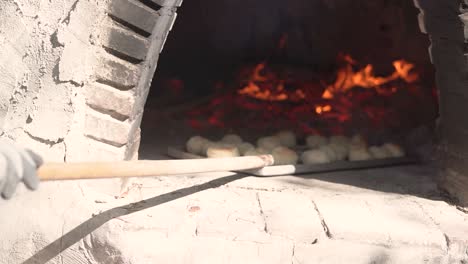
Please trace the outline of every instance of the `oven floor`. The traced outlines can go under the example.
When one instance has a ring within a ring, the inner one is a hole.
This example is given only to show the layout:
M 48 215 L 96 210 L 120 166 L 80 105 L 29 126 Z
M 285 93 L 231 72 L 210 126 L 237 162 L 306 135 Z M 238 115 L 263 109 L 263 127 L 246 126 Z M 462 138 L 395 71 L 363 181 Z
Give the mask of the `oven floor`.
M 170 260 L 170 263 L 379 263 L 465 263 L 468 259 L 468 216 L 445 201 L 434 180 L 436 169 L 429 166 L 404 166 L 391 168 L 294 176 L 287 176 L 264 178 L 239 175 L 229 172 L 197 174 L 134 180 L 133 188 L 123 200 L 144 200 L 144 211 L 118 218 L 127 224 L 125 239 L 144 230 L 151 242 L 142 248 L 140 242 L 137 257 L 145 263 Z M 153 131 L 143 124 L 143 130 L 153 135 L 149 140 L 143 134 L 142 158 L 162 158 L 166 146 L 175 144 L 181 137 L 193 135 L 191 131 L 167 125 L 161 129 L 161 122 L 155 122 L 160 128 Z
M 145 261 L 169 260 L 173 263 L 371 263 L 465 263 L 457 261 L 468 260 L 468 216 L 443 200 L 431 176 L 434 172 L 432 168 L 419 166 L 396 167 L 396 168 L 297 176 L 286 176 L 269 178 L 247 177 L 227 172 L 186 175 L 139 180 L 133 183 L 134 188 L 124 200 L 138 201 L 145 199 L 143 206 L 146 210 L 114 220 L 124 225 L 126 231 L 122 238 L 132 237 L 137 238 L 144 233 L 150 240 Z

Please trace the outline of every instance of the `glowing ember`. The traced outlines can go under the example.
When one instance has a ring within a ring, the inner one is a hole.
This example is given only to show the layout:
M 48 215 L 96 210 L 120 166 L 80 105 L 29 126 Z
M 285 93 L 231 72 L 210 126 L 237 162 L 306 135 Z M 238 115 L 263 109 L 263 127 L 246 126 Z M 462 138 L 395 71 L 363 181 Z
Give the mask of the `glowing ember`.
M 324 106 L 317 106 L 316 105 L 315 110 L 317 114 L 322 114 L 324 112 L 329 112 L 333 109 L 332 108 L 330 105 L 326 105 Z
M 242 88 L 227 93 L 229 85 L 218 83 L 217 94 L 210 103 L 192 110 L 188 113 L 190 125 L 197 129 L 215 127 L 224 128 L 229 127 L 246 128 L 250 130 L 281 129 L 285 127 L 305 133 L 334 133 L 338 134 L 355 129 L 355 126 L 377 129 L 401 128 L 403 121 L 410 126 L 422 121 L 420 109 L 414 108 L 414 104 L 421 105 L 421 109 L 429 109 L 428 104 L 433 104 L 432 95 L 421 89 L 419 78 L 414 65 L 404 60 L 393 61 L 394 71 L 387 76 L 377 76 L 372 65 L 360 66 L 350 55 L 340 57 L 341 65 L 333 76 L 326 72 L 319 73 L 303 68 L 296 68 L 290 65 L 268 64 L 264 62 L 254 65 L 247 65 L 239 69 L 234 86 Z M 280 41 L 280 47 L 285 44 Z

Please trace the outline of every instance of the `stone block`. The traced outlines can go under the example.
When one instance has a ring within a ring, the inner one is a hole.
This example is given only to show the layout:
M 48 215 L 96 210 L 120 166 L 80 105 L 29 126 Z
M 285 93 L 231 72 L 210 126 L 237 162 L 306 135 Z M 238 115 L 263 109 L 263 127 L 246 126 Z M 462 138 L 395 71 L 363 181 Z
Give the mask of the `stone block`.
M 103 46 L 137 60 L 143 61 L 146 57 L 148 50 L 148 46 L 149 44 L 147 40 L 143 38 L 138 36 L 134 33 L 128 30 L 114 26 L 109 26 L 107 30 L 107 38 L 108 39 L 104 40 Z
M 102 57 L 98 59 L 95 73 L 98 81 L 103 82 L 121 90 L 128 90 L 136 86 L 138 82 L 139 78 L 139 71 L 137 66 L 131 64 L 118 59 L 113 59 L 106 57 Z
M 134 102 L 134 97 L 132 93 L 127 91 L 120 91 L 110 86 L 98 83 L 93 83 L 85 86 L 87 104 L 93 108 L 101 111 L 108 112 L 112 115 L 115 113 L 121 116 L 120 118 L 126 118 L 130 117 L 133 108 Z
M 128 123 L 118 121 L 106 115 L 98 113 L 94 111 L 90 111 L 86 114 L 85 121 L 84 134 L 96 140 L 118 147 L 124 146 L 127 143 L 130 126 Z
M 111 4 L 110 9 L 110 13 L 114 16 L 148 33 L 151 33 L 156 21 L 157 16 L 155 12 L 144 6 L 135 1 L 123 0 L 114 0 Z

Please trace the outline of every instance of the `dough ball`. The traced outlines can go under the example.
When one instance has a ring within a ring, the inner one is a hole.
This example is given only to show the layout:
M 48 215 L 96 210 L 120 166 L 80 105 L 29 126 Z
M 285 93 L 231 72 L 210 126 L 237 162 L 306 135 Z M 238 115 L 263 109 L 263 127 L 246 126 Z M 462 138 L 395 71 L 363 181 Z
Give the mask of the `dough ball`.
M 301 158 L 302 162 L 307 165 L 319 164 L 331 162 L 331 161 L 327 154 L 323 151 L 319 149 L 315 149 L 313 150 L 309 150 L 302 153 Z
M 403 157 L 405 156 L 405 152 L 402 147 L 396 144 L 392 143 L 387 143 L 382 146 L 382 147 L 386 149 L 390 154 L 391 157 Z
M 334 161 L 338 160 L 338 155 L 333 148 L 329 145 L 324 145 L 326 146 L 322 146 L 318 149 L 320 150 L 326 154 L 330 160 L 330 161 Z
M 271 154 L 268 151 L 262 148 L 254 148 L 256 149 L 251 149 L 246 151 L 244 155 L 245 156 L 253 156 L 262 155 Z
M 202 151 L 201 155 L 207 156 L 207 152 L 208 148 L 215 146 L 219 145 L 218 144 L 217 142 L 211 141 L 210 142 L 209 140 L 205 142 L 202 146 Z
M 362 147 L 351 147 L 349 151 L 349 160 L 352 161 L 357 161 L 370 160 L 373 158 L 372 156 L 367 149 L 368 148 Z
M 237 147 L 241 155 L 245 155 L 246 152 L 250 150 L 254 150 L 255 148 L 256 147 L 252 144 L 247 142 L 243 142 L 243 143 L 237 145 Z
M 372 156 L 373 158 L 378 159 L 383 159 L 391 157 L 391 154 L 385 147 L 381 146 L 382 147 L 376 146 L 372 146 L 370 147 L 369 148 L 369 152 Z
M 349 147 L 348 145 L 344 144 L 334 143 L 330 143 L 328 146 L 333 149 L 336 155 L 336 160 L 344 160 L 348 157 Z
M 297 142 L 296 135 L 291 131 L 281 131 L 275 135 L 279 138 L 281 145 L 290 148 L 296 146 Z
M 318 148 L 320 147 L 328 144 L 328 139 L 325 137 L 318 135 L 311 135 L 306 138 L 306 143 L 309 148 Z
M 365 139 L 360 134 L 356 134 L 351 138 L 350 145 L 354 147 L 361 148 L 367 148 L 367 143 Z
M 262 148 L 270 152 L 275 148 L 281 146 L 280 140 L 278 137 L 274 136 L 269 136 L 271 137 L 263 137 L 258 139 L 257 142 L 257 146 L 260 148 Z
M 224 136 L 221 141 L 224 142 L 236 145 L 241 144 L 243 141 L 241 137 L 235 134 L 228 134 Z
M 209 140 L 200 136 L 192 136 L 186 143 L 186 150 L 190 153 L 200 155 L 204 155 L 204 145 L 209 142 Z
M 297 164 L 299 158 L 296 152 L 286 147 L 281 146 L 276 148 L 272 151 L 272 155 L 274 158 L 274 165 L 286 165 L 293 164 L 293 165 Z
M 351 140 L 348 137 L 340 135 L 334 135 L 336 136 L 331 136 L 329 139 L 330 144 L 334 144 L 338 145 L 349 146 Z
M 240 156 L 237 147 L 234 145 L 221 143 L 217 143 L 215 144 L 210 146 L 207 150 L 207 157 L 212 158 L 235 157 L 236 157 Z

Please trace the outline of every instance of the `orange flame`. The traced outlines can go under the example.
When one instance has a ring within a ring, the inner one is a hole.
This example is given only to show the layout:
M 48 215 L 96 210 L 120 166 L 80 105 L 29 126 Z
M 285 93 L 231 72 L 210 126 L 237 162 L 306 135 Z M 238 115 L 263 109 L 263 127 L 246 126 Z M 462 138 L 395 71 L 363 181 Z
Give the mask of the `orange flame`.
M 270 90 L 263 90 L 257 85 L 254 82 L 250 81 L 248 85 L 242 89 L 238 91 L 239 94 L 244 95 L 248 95 L 261 100 L 270 101 L 284 101 L 288 99 L 288 95 L 284 93 L 277 93 L 273 94 Z M 278 92 L 282 91 L 282 86 L 279 86 L 276 88 Z
M 372 88 L 377 89 L 381 86 L 397 79 L 402 79 L 408 83 L 412 83 L 420 79 L 418 75 L 419 74 L 411 72 L 415 65 L 403 60 L 398 60 L 393 62 L 393 66 L 395 70 L 392 74 L 386 77 L 378 77 L 374 75 L 373 66 L 369 64 L 362 69 L 356 72 L 354 71 L 352 65 L 356 63 L 348 54 L 345 58 L 347 65 L 338 71 L 335 82 L 327 87 L 322 96 L 322 98 L 327 99 L 333 98 L 333 94 L 339 93 L 343 93 L 354 87 Z
M 346 55 L 342 57 L 346 65 L 337 71 L 335 82 L 332 84 L 324 84 L 325 89 L 321 97 L 324 99 L 332 99 L 337 93 L 345 93 L 353 87 L 358 87 L 375 89 L 379 94 L 389 94 L 397 91 L 397 87 L 381 87 L 384 85 L 396 80 L 401 79 L 408 83 L 412 83 L 419 80 L 418 74 L 413 72 L 415 65 L 403 60 L 397 60 L 393 62 L 394 72 L 388 76 L 382 77 L 374 75 L 374 67 L 370 64 L 357 71 L 352 67 L 358 63 L 350 56 Z M 239 90 L 238 94 L 249 96 L 260 100 L 271 101 L 282 101 L 298 99 L 306 99 L 306 95 L 303 90 L 299 89 L 285 91 L 284 82 L 276 74 L 266 70 L 266 63 L 258 63 L 252 71 L 246 86 Z M 316 113 L 328 112 L 320 108 L 316 108 Z
M 237 92 L 242 95 L 247 95 L 261 100 L 272 101 L 284 101 L 288 99 L 288 95 L 284 91 L 284 82 L 280 80 L 277 84 L 274 90 L 262 89 L 256 84 L 271 81 L 276 81 L 274 80 L 269 80 L 275 77 L 262 74 L 262 72 L 265 68 L 265 63 L 259 63 L 255 68 L 249 82 L 245 87 Z

